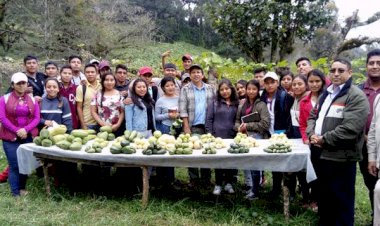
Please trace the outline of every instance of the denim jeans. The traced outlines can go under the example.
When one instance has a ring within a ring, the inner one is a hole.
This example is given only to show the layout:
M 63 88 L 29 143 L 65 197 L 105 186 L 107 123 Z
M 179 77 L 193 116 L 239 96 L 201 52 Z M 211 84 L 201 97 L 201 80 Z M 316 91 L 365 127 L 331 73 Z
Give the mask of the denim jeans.
M 245 185 L 249 187 L 251 187 L 252 192 L 257 196 L 259 192 L 260 181 L 261 177 L 261 171 L 255 170 L 244 170 Z
M 170 134 L 170 126 L 165 125 L 159 122 L 156 122 L 156 126 L 157 130 L 161 131 L 163 135 L 164 134 Z
M 100 126 L 96 124 L 97 125 L 87 125 L 88 130 L 89 129 L 92 129 L 96 131 L 97 133 L 99 131 L 100 127 Z
M 19 174 L 19 170 L 17 156 L 17 150 L 20 145 L 21 144 L 28 143 L 32 142 L 32 138 L 28 137 L 27 139 L 23 140 L 19 140 L 19 139 L 13 142 L 3 140 L 3 148 L 7 158 L 10 169 L 9 172 L 9 182 L 11 189 L 12 195 L 15 196 L 19 196 L 20 194 L 20 190 L 21 190 L 25 189 L 26 183 L 27 175 L 21 174 Z

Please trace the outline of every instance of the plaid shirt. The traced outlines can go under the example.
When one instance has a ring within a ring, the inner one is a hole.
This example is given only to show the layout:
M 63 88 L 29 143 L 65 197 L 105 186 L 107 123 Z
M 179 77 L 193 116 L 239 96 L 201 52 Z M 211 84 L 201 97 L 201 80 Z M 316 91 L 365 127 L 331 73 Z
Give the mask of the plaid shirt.
M 180 118 L 184 118 L 188 117 L 190 127 L 193 125 L 193 121 L 195 116 L 195 101 L 194 88 L 192 83 L 191 82 L 182 87 L 180 94 L 179 100 L 179 104 Z M 207 100 L 206 106 L 210 105 L 214 99 L 215 95 L 214 90 L 210 85 L 204 83 L 203 85 L 204 85 L 206 90 Z M 207 109 L 205 109 L 206 111 L 206 115 L 207 113 Z

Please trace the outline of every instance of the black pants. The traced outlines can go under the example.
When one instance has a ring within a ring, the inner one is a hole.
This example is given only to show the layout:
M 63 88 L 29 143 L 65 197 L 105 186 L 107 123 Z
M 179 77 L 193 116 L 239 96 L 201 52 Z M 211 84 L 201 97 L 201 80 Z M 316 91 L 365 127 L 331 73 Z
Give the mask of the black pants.
M 282 185 L 283 173 L 281 172 L 272 172 L 273 185 L 272 190 L 272 196 L 279 196 L 281 194 L 282 190 Z
M 222 186 L 223 182 L 233 184 L 234 182 L 234 177 L 237 175 L 238 171 L 239 170 L 233 169 L 215 169 L 215 175 L 216 185 Z
M 356 171 L 356 162 L 339 162 L 321 159 L 320 162 L 320 167 L 319 174 L 317 175 L 320 185 L 320 201 L 318 204 L 320 219 L 320 225 L 323 226 L 338 225 L 353 226 L 354 222 L 355 187 Z
M 314 169 L 317 175 L 318 175 L 320 168 L 320 157 L 322 150 L 322 149 L 313 145 L 310 146 L 311 156 L 311 161 Z M 317 179 L 309 183 L 310 191 L 310 202 L 317 202 L 320 200 L 318 200 L 320 196 L 320 190 L 319 186 L 318 177 Z
M 308 184 L 306 180 L 306 172 L 300 171 L 299 172 L 289 173 L 285 173 L 284 185 L 288 187 L 290 194 L 290 196 L 294 197 L 296 196 L 296 192 L 297 178 L 300 185 L 302 196 L 302 202 L 304 203 L 308 203 L 310 198 L 309 192 L 309 188 Z

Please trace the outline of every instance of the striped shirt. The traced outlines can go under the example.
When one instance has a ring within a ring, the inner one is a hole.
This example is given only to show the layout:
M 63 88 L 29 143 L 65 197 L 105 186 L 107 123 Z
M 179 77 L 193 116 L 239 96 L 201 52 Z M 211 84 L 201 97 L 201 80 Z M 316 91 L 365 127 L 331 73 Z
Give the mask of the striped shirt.
M 72 131 L 72 123 L 71 112 L 68 100 L 64 97 L 60 97 L 62 98 L 62 103 L 60 107 L 58 98 L 55 98 L 51 99 L 46 96 L 42 98 L 41 103 L 41 108 L 40 106 L 41 114 L 40 125 L 44 125 L 46 120 L 52 120 L 59 124 L 63 124 L 67 127 L 68 131 Z

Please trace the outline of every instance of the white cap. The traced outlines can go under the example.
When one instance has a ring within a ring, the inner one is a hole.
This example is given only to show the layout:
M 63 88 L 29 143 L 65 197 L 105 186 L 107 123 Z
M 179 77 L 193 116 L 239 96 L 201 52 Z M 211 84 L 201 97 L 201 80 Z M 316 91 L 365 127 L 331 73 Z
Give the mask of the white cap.
M 264 77 L 263 79 L 265 82 L 265 79 L 270 78 L 271 78 L 276 81 L 280 80 L 279 79 L 276 73 L 274 72 L 267 72 Z
M 23 81 L 26 82 L 28 82 L 28 79 L 25 73 L 20 72 L 16 72 L 18 73 L 13 74 L 11 80 L 12 83 L 13 81 L 13 84 L 16 84 Z
M 92 59 L 88 62 L 91 64 L 97 63 L 97 64 L 101 63 L 96 59 Z

